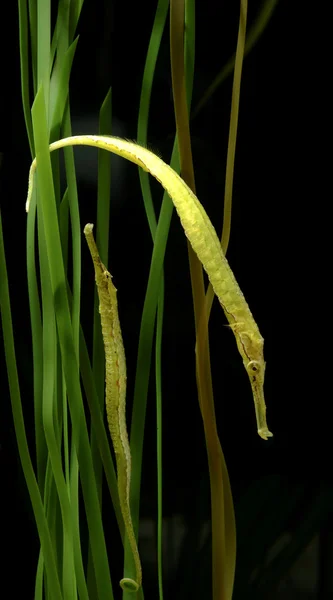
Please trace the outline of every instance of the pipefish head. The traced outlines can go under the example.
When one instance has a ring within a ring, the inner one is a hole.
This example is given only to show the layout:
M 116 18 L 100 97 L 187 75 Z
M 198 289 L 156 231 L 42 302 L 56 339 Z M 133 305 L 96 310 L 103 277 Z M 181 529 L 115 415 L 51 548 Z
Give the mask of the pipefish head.
M 266 440 L 273 435 L 268 428 L 266 420 L 266 406 L 264 396 L 264 382 L 266 363 L 265 364 L 263 349 L 264 341 L 259 332 L 254 334 L 243 332 L 236 332 L 236 338 L 238 347 L 243 359 L 243 363 L 249 377 L 253 395 L 258 432 L 259 436 Z

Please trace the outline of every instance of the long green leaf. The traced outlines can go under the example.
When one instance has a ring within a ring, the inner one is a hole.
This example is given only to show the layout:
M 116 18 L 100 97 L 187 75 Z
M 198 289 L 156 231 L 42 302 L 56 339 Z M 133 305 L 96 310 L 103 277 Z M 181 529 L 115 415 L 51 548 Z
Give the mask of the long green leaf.
M 11 314 L 7 272 L 3 239 L 2 222 L 0 214 L 0 305 L 7 371 L 15 430 L 19 454 L 33 509 L 43 551 L 47 576 L 52 587 L 55 600 L 63 600 L 51 538 L 40 493 L 31 461 L 27 440 L 24 422 L 15 353 L 14 339 Z
M 43 88 L 41 87 L 35 99 L 32 112 L 36 149 L 40 170 L 38 181 L 39 188 L 40 208 L 43 219 L 52 290 L 54 301 L 57 325 L 62 361 L 68 394 L 73 436 L 79 461 L 81 480 L 95 568 L 97 588 L 101 599 L 113 598 L 111 582 L 100 509 L 94 476 L 93 467 L 83 406 L 79 379 L 74 375 L 78 373 L 78 361 L 73 336 L 66 286 L 66 280 L 62 256 L 60 237 L 52 178 L 51 165 L 48 147 L 47 122 L 45 109 Z

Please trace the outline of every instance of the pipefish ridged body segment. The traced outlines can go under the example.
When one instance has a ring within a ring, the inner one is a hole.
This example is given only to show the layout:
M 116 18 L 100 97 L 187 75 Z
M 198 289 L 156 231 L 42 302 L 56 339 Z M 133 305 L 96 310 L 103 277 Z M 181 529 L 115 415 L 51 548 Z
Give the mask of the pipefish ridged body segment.
M 67 137 L 50 145 L 50 152 L 66 146 L 79 145 L 90 145 L 113 152 L 133 162 L 155 177 L 168 193 L 173 202 L 187 237 L 203 266 L 228 320 L 236 339 L 238 349 L 242 357 L 245 368 L 249 376 L 254 400 L 258 432 L 262 438 L 266 439 L 272 435 L 267 426 L 266 419 L 266 409 L 263 390 L 265 367 L 263 351 L 263 340 L 256 323 L 235 278 L 226 258 L 223 253 L 216 232 L 200 202 L 187 185 L 176 172 L 156 155 L 147 149 L 129 141 L 114 137 L 91 135 Z M 30 167 L 27 206 L 28 210 L 33 182 L 33 175 L 36 168 L 36 158 Z
M 118 313 L 117 292 L 112 282 L 112 277 L 101 261 L 92 231 L 94 225 L 88 224 L 84 227 L 84 232 L 93 261 L 95 273 L 95 278 L 99 299 L 99 308 L 105 353 L 106 367 L 106 391 L 105 396 L 107 419 L 116 459 L 119 501 L 126 532 L 133 555 L 136 571 L 136 580 L 129 578 L 123 578 L 120 583 L 123 589 L 130 591 L 136 591 L 142 585 L 142 570 L 131 516 L 130 505 L 131 456 L 126 423 L 126 361 Z

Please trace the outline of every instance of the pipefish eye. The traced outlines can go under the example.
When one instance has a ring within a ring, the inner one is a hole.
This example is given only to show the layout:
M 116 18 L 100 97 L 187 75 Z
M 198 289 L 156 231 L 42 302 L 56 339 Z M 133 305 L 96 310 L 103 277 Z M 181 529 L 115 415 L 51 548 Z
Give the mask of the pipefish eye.
M 260 367 L 261 369 L 259 362 L 255 361 L 250 361 L 247 366 L 247 370 L 249 374 L 255 376 L 260 372 Z

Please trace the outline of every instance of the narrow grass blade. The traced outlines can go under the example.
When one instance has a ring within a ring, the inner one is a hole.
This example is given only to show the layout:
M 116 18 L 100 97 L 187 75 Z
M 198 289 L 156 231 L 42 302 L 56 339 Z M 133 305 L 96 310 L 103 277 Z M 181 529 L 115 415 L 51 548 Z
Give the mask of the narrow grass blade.
M 29 57 L 28 30 L 28 17 L 27 4 L 26 0 L 19 0 L 18 4 L 19 22 L 19 36 L 21 75 L 21 87 L 22 103 L 25 122 L 31 154 L 33 156 L 35 155 L 34 150 L 32 125 L 30 109 L 29 82 Z
M 59 436 L 55 426 L 57 419 L 57 391 L 56 387 L 57 355 L 57 344 L 56 325 L 54 316 L 53 303 L 49 272 L 46 256 L 46 248 L 42 220 L 38 219 L 38 233 L 41 280 L 42 306 L 43 332 L 43 389 L 42 414 L 44 431 L 53 475 L 61 508 L 61 515 L 62 533 L 57 555 L 63 555 L 62 570 L 62 586 L 64 597 L 72 598 L 76 587 L 73 557 L 73 536 L 70 504 L 62 468 L 61 448 L 59 444 Z
M 51 66 L 50 54 L 51 32 L 51 4 L 50 0 L 37 0 L 37 82 L 40 90 L 43 90 L 46 114 L 46 119 L 49 126 L 49 107 L 50 77 Z
M 51 282 L 54 299 L 57 325 L 62 361 L 68 394 L 69 405 L 71 416 L 73 438 L 78 455 L 82 487 L 89 530 L 92 542 L 92 550 L 94 559 L 97 587 L 101 599 L 112 599 L 113 595 L 100 510 L 94 476 L 88 436 L 83 407 L 79 379 L 74 375 L 78 373 L 78 362 L 73 337 L 72 327 L 66 290 L 66 280 L 63 263 L 54 193 L 48 144 L 47 124 L 43 89 L 41 88 L 36 97 L 32 110 L 33 124 L 35 136 L 36 152 L 41 169 L 38 180 L 41 201 L 40 210 L 42 211 Z
M 7 371 L 15 430 L 19 454 L 23 471 L 31 500 L 43 552 L 46 571 L 49 582 L 52 587 L 55 600 L 63 600 L 53 547 L 41 497 L 32 464 L 26 436 L 16 362 L 8 283 L 3 238 L 1 214 L 0 215 L 0 305 Z
M 98 151 L 98 190 L 97 194 L 96 239 L 102 261 L 106 266 L 108 263 L 110 208 L 111 178 L 111 158 L 108 152 Z M 105 364 L 104 347 L 101 329 L 97 291 L 95 286 L 94 291 L 93 332 L 93 351 L 92 360 L 93 372 L 98 400 L 102 414 L 104 414 L 105 396 Z M 91 449 L 96 483 L 100 503 L 102 507 L 102 462 L 98 447 L 98 438 L 92 426 L 91 435 Z M 99 126 L 99 133 L 103 135 L 112 134 L 112 100 L 111 89 L 109 89 L 100 109 Z M 89 551 L 88 564 L 88 584 L 91 597 L 94 597 L 96 586 L 93 567 L 91 551 Z
M 156 443 L 157 459 L 157 554 L 159 599 L 163 600 L 163 584 L 162 525 L 163 521 L 162 502 L 162 388 L 161 365 L 161 353 L 164 301 L 164 276 L 162 271 L 160 289 L 157 310 L 155 356 L 156 404 L 157 423 L 156 424 L 157 438 Z M 169 4 L 169 0 L 159 0 L 157 6 L 147 53 L 142 83 L 138 118 L 137 139 L 138 143 L 147 146 L 147 137 L 150 101 L 156 63 L 164 29 L 166 22 Z M 155 239 L 156 227 L 156 218 L 153 205 L 148 174 L 141 169 L 138 169 L 142 194 L 147 218 L 153 240 Z M 125 562 L 130 559 L 130 553 L 128 549 L 125 556 Z M 140 335 L 146 336 L 146 332 L 141 329 Z M 153 327 L 149 333 L 153 336 Z M 132 428 L 136 425 L 132 421 Z M 144 429 L 140 435 L 144 436 Z M 146 357 L 150 362 L 150 356 Z
M 235 568 L 235 522 L 230 483 L 216 428 L 208 339 L 208 320 L 203 317 L 205 313 L 205 294 L 202 267 L 191 247 L 188 246 L 197 340 L 196 349 L 196 371 L 199 401 L 204 425 L 210 475 L 212 522 L 212 586 L 214 599 L 231 599 Z M 182 176 L 195 193 L 195 188 L 187 107 L 184 61 L 184 45 L 183 36 L 185 17 L 185 3 L 172 1 L 170 18 L 171 58 L 173 90 L 176 122 Z M 186 2 L 186 34 L 191 36 L 186 43 L 190 45 L 188 56 L 194 56 L 194 3 Z M 193 79 L 193 63 L 191 74 Z
M 77 46 L 78 38 L 76 39 L 62 56 L 58 60 L 58 54 L 52 73 L 50 84 L 50 140 L 53 141 L 59 137 L 60 128 L 63 121 L 66 103 L 67 103 L 69 81 L 72 64 Z
M 244 56 L 246 56 L 253 48 L 265 30 L 274 12 L 279 0 L 266 0 L 263 4 L 257 18 L 249 30 L 245 42 Z M 222 84 L 233 71 L 235 64 L 235 55 L 233 55 L 227 62 L 205 92 L 193 111 L 190 119 L 194 119 L 204 107 L 220 85 Z

